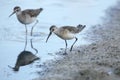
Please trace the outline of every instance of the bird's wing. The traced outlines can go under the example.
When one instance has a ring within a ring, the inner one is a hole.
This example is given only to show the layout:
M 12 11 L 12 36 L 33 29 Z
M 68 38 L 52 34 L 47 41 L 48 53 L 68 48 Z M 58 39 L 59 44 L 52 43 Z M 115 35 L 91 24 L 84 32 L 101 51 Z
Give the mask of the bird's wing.
M 63 26 L 62 28 L 69 31 L 69 32 L 74 33 L 78 33 L 79 31 L 77 27 L 69 26 Z
M 28 9 L 23 11 L 22 10 L 22 14 L 27 15 L 25 14 L 29 14 L 31 17 L 35 17 L 39 15 L 40 11 L 40 9 Z

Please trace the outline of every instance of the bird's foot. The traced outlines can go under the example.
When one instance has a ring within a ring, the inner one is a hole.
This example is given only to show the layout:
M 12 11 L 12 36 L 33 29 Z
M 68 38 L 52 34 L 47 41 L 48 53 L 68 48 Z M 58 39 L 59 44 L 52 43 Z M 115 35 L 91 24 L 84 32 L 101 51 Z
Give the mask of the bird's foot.
M 70 53 L 72 50 L 73 49 L 70 49 Z
M 67 52 L 64 52 L 63 55 L 67 55 Z

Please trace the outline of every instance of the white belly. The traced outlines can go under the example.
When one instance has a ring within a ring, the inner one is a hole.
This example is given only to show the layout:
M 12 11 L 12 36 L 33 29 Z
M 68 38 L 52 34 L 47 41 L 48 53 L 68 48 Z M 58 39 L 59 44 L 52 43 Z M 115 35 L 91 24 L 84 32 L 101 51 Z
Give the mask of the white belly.
M 27 18 L 25 22 L 27 24 L 29 24 L 35 21 L 37 19 L 34 17 L 30 18 Z
M 24 16 L 26 17 L 18 16 L 17 15 L 18 20 L 23 24 L 29 24 L 35 21 L 36 19 L 36 17 Z
M 63 34 L 65 35 L 61 34 L 63 35 L 56 35 L 65 40 L 69 40 L 75 38 L 75 35 L 73 34 Z

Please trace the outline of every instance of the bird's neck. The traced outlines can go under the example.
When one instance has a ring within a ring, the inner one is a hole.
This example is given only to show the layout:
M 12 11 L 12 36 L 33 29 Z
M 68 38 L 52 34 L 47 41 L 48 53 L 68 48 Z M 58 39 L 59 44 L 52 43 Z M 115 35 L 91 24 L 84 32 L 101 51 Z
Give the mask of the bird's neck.
M 58 28 L 54 30 L 54 33 L 57 35 L 61 34 L 60 33 L 60 32 Z

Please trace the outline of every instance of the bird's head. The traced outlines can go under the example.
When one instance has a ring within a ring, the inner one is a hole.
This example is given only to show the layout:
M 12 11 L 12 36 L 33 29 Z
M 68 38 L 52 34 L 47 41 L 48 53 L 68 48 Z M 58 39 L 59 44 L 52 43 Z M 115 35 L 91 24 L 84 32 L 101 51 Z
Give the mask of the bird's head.
M 9 15 L 10 18 L 13 14 L 14 14 L 21 11 L 21 8 L 19 6 L 15 6 L 17 7 L 14 7 L 12 14 Z
M 50 32 L 46 40 L 46 42 L 47 42 L 52 33 L 53 32 L 58 28 L 54 25 L 53 25 L 49 28 Z

